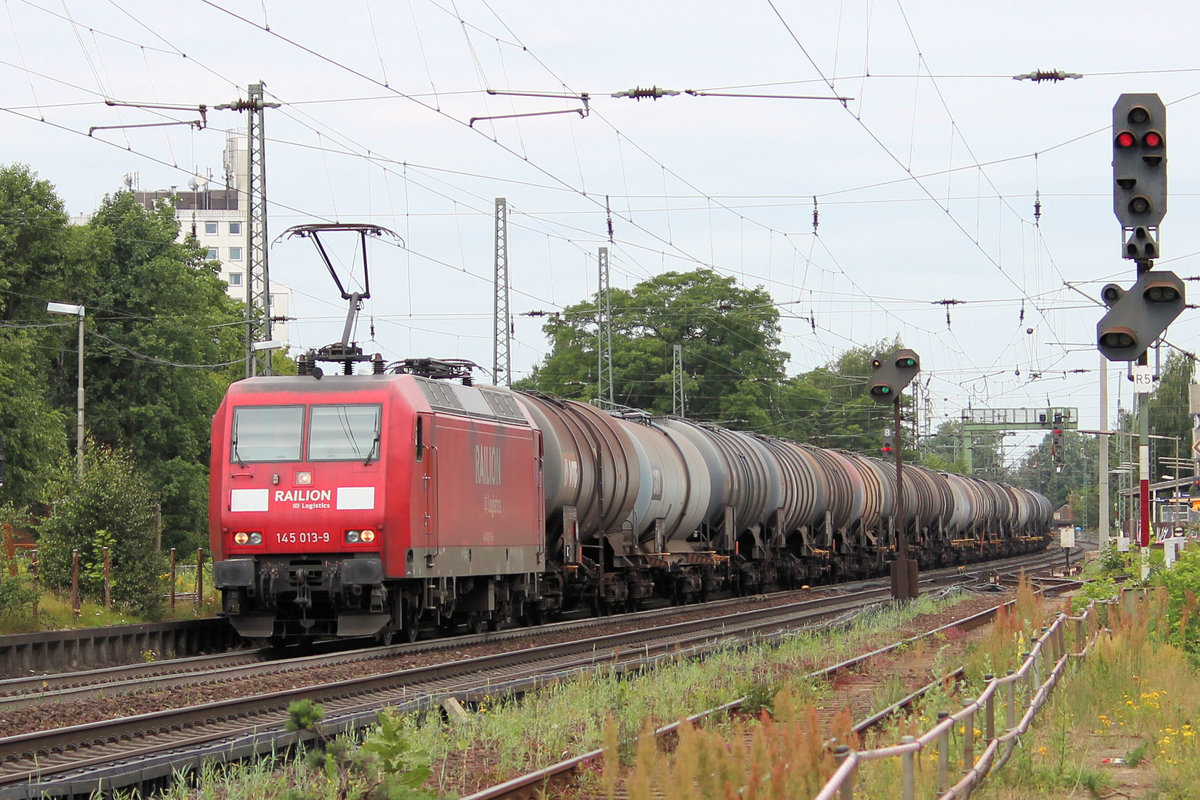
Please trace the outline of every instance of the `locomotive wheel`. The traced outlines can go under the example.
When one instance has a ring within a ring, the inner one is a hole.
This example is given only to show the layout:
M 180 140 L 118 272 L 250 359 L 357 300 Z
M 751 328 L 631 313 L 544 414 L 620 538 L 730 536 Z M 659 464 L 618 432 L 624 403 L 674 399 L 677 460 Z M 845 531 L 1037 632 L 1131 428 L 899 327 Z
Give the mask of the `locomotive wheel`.
M 419 635 L 419 627 L 418 622 L 420 614 L 420 610 L 416 603 L 406 601 L 404 607 L 403 616 L 402 633 L 405 640 L 409 643 L 415 642 Z

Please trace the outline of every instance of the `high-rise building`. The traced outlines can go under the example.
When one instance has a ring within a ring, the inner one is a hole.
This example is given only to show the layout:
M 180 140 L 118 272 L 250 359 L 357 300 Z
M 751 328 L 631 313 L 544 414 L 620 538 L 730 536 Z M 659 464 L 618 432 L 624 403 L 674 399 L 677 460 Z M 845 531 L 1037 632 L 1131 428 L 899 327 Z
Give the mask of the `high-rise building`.
M 126 175 L 126 187 L 133 191 L 137 200 L 148 208 L 158 199 L 175 198 L 176 216 L 180 224 L 180 236 L 193 235 L 207 251 L 208 259 L 220 262 L 220 276 L 228 285 L 227 292 L 233 298 L 246 301 L 247 266 L 246 193 L 249 184 L 247 142 L 246 133 L 229 131 L 223 158 L 223 174 L 218 186 L 210 172 L 208 178 L 194 177 L 185 191 L 173 186 L 163 190 L 143 191 L 136 186 L 136 177 Z M 272 279 L 269 296 L 273 340 L 289 341 L 287 320 L 290 309 L 290 287 Z

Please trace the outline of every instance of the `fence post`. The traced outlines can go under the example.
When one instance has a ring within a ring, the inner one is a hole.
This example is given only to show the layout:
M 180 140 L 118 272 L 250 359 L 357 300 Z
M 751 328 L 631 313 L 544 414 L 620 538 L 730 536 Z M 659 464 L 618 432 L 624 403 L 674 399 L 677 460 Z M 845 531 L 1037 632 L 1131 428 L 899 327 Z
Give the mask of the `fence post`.
M 109 548 L 106 545 L 102 550 L 104 574 L 104 606 L 106 611 L 111 609 L 111 561 Z
M 1010 680 L 1007 684 L 1007 707 L 1006 730 L 1012 730 L 1015 726 L 1016 722 L 1015 717 L 1015 700 L 1016 680 Z M 1015 675 L 1015 670 L 1007 670 L 1007 676 L 1011 677 Z
M 995 738 L 995 691 L 996 687 L 995 683 L 995 677 L 992 673 L 984 676 L 987 684 L 994 689 L 988 696 L 985 706 L 985 733 L 986 741 L 990 743 L 990 741 Z
M 1084 617 L 1082 616 L 1074 622 L 1076 622 L 1076 636 L 1075 634 L 1077 652 L 1082 653 L 1086 646 L 1085 634 Z M 1085 609 L 1083 613 L 1087 614 L 1087 609 Z
M 36 623 L 38 619 L 40 591 L 39 593 L 39 561 L 37 549 L 33 549 L 31 553 L 31 562 L 32 584 L 34 597 L 33 602 L 33 619 Z
M 950 738 L 950 726 L 945 726 L 939 735 L 938 746 L 938 795 L 944 794 L 947 788 Z M 939 726 L 950 716 L 948 712 L 942 711 L 937 714 Z
M 72 548 L 72 555 L 71 593 L 72 601 L 72 607 L 74 616 L 79 617 L 81 613 L 81 608 L 78 579 L 79 577 L 79 550 Z
M 197 595 L 196 606 L 198 610 L 203 604 L 204 587 L 203 576 L 204 552 L 203 548 L 197 549 L 197 566 L 196 589 Z
M 915 753 L 911 751 L 902 754 L 903 778 L 903 800 L 914 800 L 915 773 L 914 769 Z M 909 744 L 915 741 L 914 736 L 903 736 L 900 741 L 904 744 Z
M 839 795 L 840 800 L 852 800 L 854 787 L 854 776 L 853 773 L 839 786 Z M 844 744 L 838 744 L 834 750 L 834 757 L 839 767 L 846 759 L 850 753 L 850 747 Z
M 176 548 L 172 547 L 170 550 L 170 607 L 173 611 L 176 605 Z
M 966 771 L 970 770 L 974 764 L 974 721 L 975 711 L 969 711 L 964 718 L 963 762 L 963 770 Z
M 1038 650 L 1037 670 L 1038 676 L 1037 686 L 1042 686 L 1043 676 L 1051 671 L 1046 661 L 1050 660 L 1051 651 L 1054 650 L 1054 637 L 1045 635 L 1051 628 L 1043 626 L 1038 633 L 1038 642 L 1043 643 Z M 1037 691 L 1037 687 L 1033 687 L 1033 691 Z

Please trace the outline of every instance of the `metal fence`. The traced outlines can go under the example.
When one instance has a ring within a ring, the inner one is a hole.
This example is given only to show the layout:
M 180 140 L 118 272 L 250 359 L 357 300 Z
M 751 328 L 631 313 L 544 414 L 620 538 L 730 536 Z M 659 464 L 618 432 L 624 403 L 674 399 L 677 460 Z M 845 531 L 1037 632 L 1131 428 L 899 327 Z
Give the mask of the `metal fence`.
M 1038 712 L 1044 705 L 1072 659 L 1083 659 L 1089 653 L 1098 633 L 1097 618 L 1109 603 L 1093 602 L 1077 616 L 1060 614 L 1049 627 L 1044 627 L 1019 668 L 1002 677 L 986 676 L 987 685 L 978 697 L 954 714 L 940 712 L 937 724 L 919 737 L 905 736 L 898 745 L 859 751 L 840 744 L 834 751 L 840 765 L 814 800 L 852 800 L 858 766 L 876 760 L 898 758 L 902 760 L 903 800 L 914 800 L 915 757 L 927 747 L 936 747 L 938 757 L 937 776 L 937 797 L 941 800 L 959 800 L 967 797 L 992 769 L 1004 766 L 1020 737 L 1027 732 Z M 951 750 L 951 733 L 958 724 L 964 725 L 961 756 L 962 776 L 954 785 L 949 785 L 950 763 L 954 756 Z M 977 715 L 982 715 L 982 750 L 977 756 L 974 732 Z M 1004 733 L 996 734 L 997 701 L 1005 714 Z M 1073 623 L 1075 653 L 1066 648 L 1066 630 Z M 1027 686 L 1026 701 L 1018 708 L 1017 689 L 1019 685 Z

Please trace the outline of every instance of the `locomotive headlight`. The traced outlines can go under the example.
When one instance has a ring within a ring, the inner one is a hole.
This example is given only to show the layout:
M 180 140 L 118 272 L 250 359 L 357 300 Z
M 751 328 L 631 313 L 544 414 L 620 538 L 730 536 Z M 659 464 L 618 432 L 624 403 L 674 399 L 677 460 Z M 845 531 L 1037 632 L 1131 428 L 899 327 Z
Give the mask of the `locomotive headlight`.
M 361 542 L 361 532 L 357 530 L 351 530 L 346 532 L 346 542 L 349 544 L 356 544 Z
M 234 534 L 233 539 L 235 544 L 240 545 L 245 545 L 249 543 L 250 538 L 248 533 L 240 531 Z
M 361 531 L 361 541 L 364 543 L 372 543 L 375 539 L 375 531 L 368 529 Z
M 251 532 L 249 536 L 249 543 L 252 545 L 261 545 L 263 542 L 263 537 L 261 532 Z

